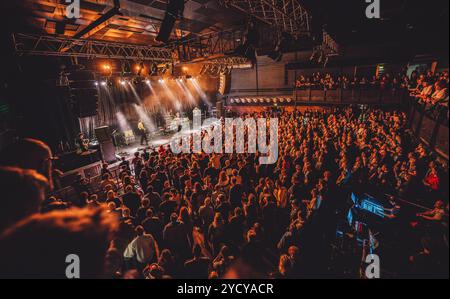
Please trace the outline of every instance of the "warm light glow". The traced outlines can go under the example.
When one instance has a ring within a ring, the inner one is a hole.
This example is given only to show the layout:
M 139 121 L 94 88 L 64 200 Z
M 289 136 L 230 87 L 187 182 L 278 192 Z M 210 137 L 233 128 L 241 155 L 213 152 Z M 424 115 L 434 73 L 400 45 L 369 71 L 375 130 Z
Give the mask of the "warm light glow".
M 111 70 L 111 65 L 109 64 L 104 64 L 103 66 L 104 70 L 108 71 Z
M 190 69 L 188 67 L 184 67 L 181 69 L 185 72 L 186 72 Z
M 143 121 L 145 125 L 148 130 L 154 131 L 156 130 L 156 126 L 152 119 L 150 117 L 148 112 L 145 108 L 144 106 L 139 106 L 141 105 L 134 104 L 134 108 L 136 112 L 139 116 L 139 118 Z
M 191 105 L 195 105 L 196 102 L 195 99 L 189 89 L 185 84 L 183 81 L 184 80 L 179 79 L 177 83 L 181 91 L 188 100 Z
M 206 105 L 211 106 L 211 103 L 208 98 L 206 94 L 202 89 L 197 79 L 191 78 L 188 80 L 192 85 L 203 101 Z
M 131 127 L 128 122 L 125 116 L 122 112 L 121 113 L 120 111 L 116 113 L 116 115 L 120 129 L 123 133 L 124 132 L 131 130 Z
M 179 100 L 167 85 L 165 81 L 164 80 L 160 80 L 160 82 L 162 85 L 166 94 L 173 103 L 177 111 L 181 111 L 182 110 L 182 106 Z

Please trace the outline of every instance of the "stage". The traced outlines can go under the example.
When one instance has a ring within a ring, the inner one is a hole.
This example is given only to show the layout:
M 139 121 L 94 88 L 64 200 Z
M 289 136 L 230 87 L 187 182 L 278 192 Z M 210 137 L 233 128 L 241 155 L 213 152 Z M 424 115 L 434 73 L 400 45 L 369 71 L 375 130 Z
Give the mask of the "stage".
M 106 162 L 109 164 L 108 169 L 113 170 L 119 169 L 118 168 L 122 158 L 125 157 L 127 161 L 131 161 L 133 158 L 135 153 L 138 152 L 142 153 L 144 149 L 151 153 L 158 149 L 160 146 L 168 147 L 174 137 L 180 138 L 184 138 L 196 133 L 203 131 L 210 127 L 210 125 L 201 127 L 200 129 L 193 129 L 191 121 L 184 123 L 183 128 L 180 132 L 173 131 L 170 133 L 160 133 L 150 134 L 148 137 L 148 145 L 141 145 L 140 138 L 135 137 L 134 141 L 127 145 L 115 147 L 115 153 L 116 161 L 105 161 L 102 158 L 102 154 L 99 149 L 94 158 L 86 159 L 84 164 L 67 169 L 60 169 L 64 171 L 64 176 L 79 174 L 82 178 L 94 177 L 99 175 L 102 164 Z M 81 159 L 82 155 L 77 154 L 77 158 Z

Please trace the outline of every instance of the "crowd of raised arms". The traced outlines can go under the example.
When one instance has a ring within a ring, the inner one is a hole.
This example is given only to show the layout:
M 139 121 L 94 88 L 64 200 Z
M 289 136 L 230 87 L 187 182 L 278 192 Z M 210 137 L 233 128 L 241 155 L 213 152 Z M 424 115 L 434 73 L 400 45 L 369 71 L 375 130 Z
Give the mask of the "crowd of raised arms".
M 448 222 L 448 170 L 425 148 L 416 142 L 406 127 L 406 115 L 402 112 L 373 109 L 362 110 L 351 107 L 329 111 L 300 112 L 276 111 L 259 112 L 241 117 L 279 117 L 279 159 L 274 165 L 259 165 L 258 154 L 173 154 L 168 148 L 162 147 L 154 151 L 136 153 L 132 160 L 123 159 L 120 165 L 120 174 L 116 175 L 104 164 L 101 183 L 94 186 L 86 180 L 76 185 L 77 199 L 71 200 L 55 196 L 44 198 L 46 190 L 50 190 L 52 185 L 51 154 L 45 144 L 31 140 L 23 141 L 1 155 L 1 165 L 9 165 L 0 171 L 0 179 L 4 187 L 0 221 L 0 275 L 31 275 L 44 272 L 54 275 L 64 266 L 65 256 L 75 249 L 81 253 L 82 273 L 87 277 L 126 278 L 243 278 L 359 277 L 360 256 L 355 255 L 354 251 L 335 254 L 336 229 L 344 220 L 349 208 L 350 192 L 362 191 L 373 194 L 390 194 L 431 208 L 428 212 L 417 214 L 414 225 L 397 223 L 405 240 L 396 251 L 397 275 L 425 275 L 448 272 L 448 229 L 442 229 Z M 25 167 L 36 170 L 21 170 Z

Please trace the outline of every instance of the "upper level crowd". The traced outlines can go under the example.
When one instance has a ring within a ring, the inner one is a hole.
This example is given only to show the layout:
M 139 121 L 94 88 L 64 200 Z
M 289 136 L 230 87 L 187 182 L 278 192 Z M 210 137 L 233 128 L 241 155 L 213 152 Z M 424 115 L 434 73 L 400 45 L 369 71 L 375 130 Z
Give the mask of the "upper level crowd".
M 105 164 L 102 170 L 102 180 L 98 185 L 83 179 L 75 187 L 78 196 L 68 199 L 52 194 L 53 176 L 51 151 L 43 142 L 23 139 L 0 154 L 0 180 L 3 186 L 0 214 L 0 277 L 64 277 L 67 254 L 78 254 L 83 264 L 82 275 L 86 278 L 242 278 L 361 277 L 359 246 L 338 246 L 336 230 L 347 222 L 346 217 L 351 205 L 350 192 L 366 192 L 373 195 L 388 194 L 431 208 L 417 211 L 411 218 L 394 220 L 389 230 L 397 232 L 397 242 L 388 252 L 395 262 L 383 264 L 396 277 L 448 277 L 448 168 L 440 163 L 432 153 L 416 142 L 406 127 L 406 116 L 403 112 L 374 109 L 362 110 L 350 107 L 326 111 L 305 112 L 271 111 L 242 115 L 242 117 L 279 117 L 279 159 L 275 165 L 262 165 L 258 163 L 259 154 L 174 154 L 165 146 L 151 152 L 136 153 L 132 160 L 123 159 L 116 174 Z M 356 241 L 356 234 L 349 226 L 346 236 Z
M 448 72 L 436 73 L 429 71 L 424 74 L 419 73 L 419 71 L 413 71 L 409 77 L 406 73 L 399 73 L 395 74 L 390 72 L 380 75 L 375 75 L 370 78 L 364 77 L 359 77 L 355 76 L 352 78 L 346 75 L 333 75 L 330 73 L 322 73 L 320 72 L 314 73 L 310 76 L 300 75 L 296 81 L 296 88 L 301 89 L 322 89 L 331 90 L 339 88 L 346 89 L 355 89 L 353 88 L 390 90 L 403 88 L 409 90 L 413 96 L 418 96 L 423 99 L 427 99 L 432 102 L 448 103 L 448 87 L 449 79 Z

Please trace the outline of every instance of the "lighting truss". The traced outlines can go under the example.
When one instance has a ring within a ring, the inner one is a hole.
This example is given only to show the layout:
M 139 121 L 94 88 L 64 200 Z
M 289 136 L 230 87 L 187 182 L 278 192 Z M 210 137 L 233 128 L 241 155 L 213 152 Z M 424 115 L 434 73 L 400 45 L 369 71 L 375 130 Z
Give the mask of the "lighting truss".
M 15 50 L 18 55 L 58 56 L 86 58 L 103 58 L 127 60 L 148 60 L 160 62 L 172 62 L 172 50 L 165 48 L 151 47 L 139 45 L 134 45 L 93 40 L 66 38 L 67 37 L 44 36 L 28 34 L 14 33 L 12 37 Z
M 218 58 L 210 59 L 204 62 L 204 65 L 218 65 L 235 68 L 251 65 L 251 63 L 248 58 L 240 57 L 222 57 Z
M 328 56 L 335 56 L 339 54 L 340 50 L 339 44 L 324 30 L 323 33 L 323 38 L 322 47 L 324 51 L 326 51 Z
M 267 24 L 275 27 L 280 31 L 288 33 L 295 37 L 305 35 L 309 35 L 310 31 L 310 16 L 306 9 L 296 0 L 220 0 L 221 4 L 227 7 L 231 7 L 250 15 Z
M 177 47 L 178 59 L 182 62 L 186 62 L 213 56 L 219 54 L 232 55 L 237 47 L 242 44 L 244 37 L 244 33 L 240 30 L 228 30 L 226 31 L 209 33 L 195 36 L 177 41 L 178 43 Z

